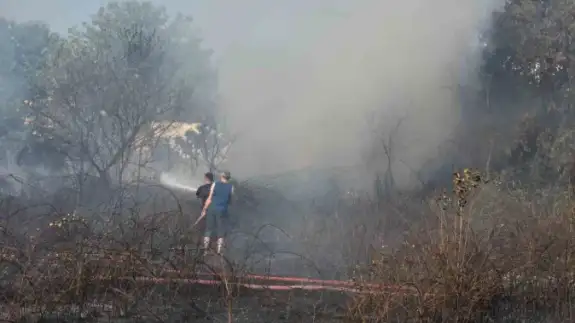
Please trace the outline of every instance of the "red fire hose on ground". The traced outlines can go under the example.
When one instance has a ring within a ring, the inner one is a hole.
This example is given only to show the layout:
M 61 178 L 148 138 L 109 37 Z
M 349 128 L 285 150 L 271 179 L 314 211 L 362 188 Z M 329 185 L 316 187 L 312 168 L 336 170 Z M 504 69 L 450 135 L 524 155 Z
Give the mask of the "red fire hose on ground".
M 224 271 L 220 272 L 213 272 L 201 271 L 193 273 L 186 273 L 177 270 L 163 269 L 161 275 L 155 276 L 147 276 L 127 277 L 124 279 L 157 284 L 175 284 L 223 285 L 230 285 L 257 290 L 273 290 L 277 291 L 300 290 L 316 290 L 335 291 L 351 293 L 399 292 L 410 292 L 412 289 L 405 287 L 343 280 L 316 279 L 303 277 L 283 276 L 248 274 L 231 274 Z
M 363 284 L 346 281 L 324 280 L 293 277 L 267 276 L 261 276 L 249 275 L 238 277 L 230 277 L 229 280 L 224 278 L 216 279 L 209 279 L 210 274 L 202 274 L 195 278 L 161 277 L 148 277 L 144 276 L 132 277 L 126 277 L 125 280 L 134 280 L 140 282 L 148 282 L 156 284 L 188 284 L 211 285 L 220 285 L 225 284 L 257 290 L 273 290 L 277 291 L 302 290 L 314 290 L 335 291 L 353 293 L 401 292 L 408 292 L 412 290 L 404 287 L 370 284 Z

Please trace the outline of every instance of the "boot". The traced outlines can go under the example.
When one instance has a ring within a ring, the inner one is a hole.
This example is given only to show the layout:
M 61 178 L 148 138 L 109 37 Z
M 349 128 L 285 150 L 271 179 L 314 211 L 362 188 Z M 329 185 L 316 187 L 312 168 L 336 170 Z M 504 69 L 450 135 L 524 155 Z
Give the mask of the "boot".
M 210 237 L 204 237 L 203 242 L 203 254 L 204 256 L 208 254 L 210 246 Z
M 223 255 L 224 244 L 224 240 L 223 238 L 219 238 L 217 241 L 217 254 L 221 256 L 222 255 Z

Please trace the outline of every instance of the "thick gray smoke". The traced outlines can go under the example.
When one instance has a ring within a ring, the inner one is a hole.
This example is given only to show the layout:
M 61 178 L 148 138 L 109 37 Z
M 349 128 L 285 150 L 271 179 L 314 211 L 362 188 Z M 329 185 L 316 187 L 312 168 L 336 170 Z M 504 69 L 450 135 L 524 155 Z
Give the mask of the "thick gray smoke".
M 397 1 L 366 0 L 353 2 L 337 16 L 329 19 L 313 18 L 320 13 L 311 13 L 293 18 L 287 26 L 290 36 L 280 46 L 255 48 L 238 47 L 223 58 L 221 67 L 221 89 L 229 122 L 241 136 L 232 157 L 233 167 L 246 172 L 275 172 L 317 165 L 344 166 L 363 164 L 367 153 L 379 148 L 382 137 L 391 130 L 399 118 L 405 118 L 396 139 L 398 157 L 415 169 L 437 151 L 437 147 L 450 136 L 459 118 L 460 107 L 456 95 L 457 84 L 461 81 L 461 69 L 472 70 L 478 62 L 476 42 L 481 29 L 485 27 L 495 2 L 474 0 L 417 0 Z
M 365 165 L 375 153 L 375 161 L 362 168 L 370 171 L 385 166 L 381 161 L 381 141 L 400 117 L 405 119 L 395 139 L 397 159 L 416 169 L 437 151 L 437 147 L 448 138 L 459 119 L 460 106 L 455 91 L 461 79 L 462 66 L 471 72 L 478 63 L 476 41 L 479 33 L 487 24 L 490 13 L 501 0 L 406 0 L 402 1 L 376 0 L 307 1 L 293 0 L 270 1 L 256 0 L 238 2 L 169 0 L 153 2 L 166 6 L 172 13 L 178 11 L 194 16 L 208 47 L 214 47 L 220 82 L 220 109 L 227 125 L 238 137 L 227 166 L 235 175 L 246 176 L 261 173 L 273 173 L 313 166 L 338 166 Z M 106 1 L 93 1 L 89 6 L 68 0 L 52 0 L 48 6 L 39 0 L 0 0 L 0 12 L 10 18 L 21 20 L 44 20 L 60 31 L 89 18 Z M 408 172 L 400 173 L 395 179 L 405 182 L 409 181 Z

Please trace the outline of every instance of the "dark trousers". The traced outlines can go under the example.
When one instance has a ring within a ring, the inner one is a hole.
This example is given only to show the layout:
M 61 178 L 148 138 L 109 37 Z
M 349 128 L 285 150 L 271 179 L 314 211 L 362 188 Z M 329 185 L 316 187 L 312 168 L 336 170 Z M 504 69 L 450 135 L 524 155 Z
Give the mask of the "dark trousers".
M 209 207 L 206 214 L 205 232 L 204 237 L 208 237 L 223 238 L 227 236 L 229 229 L 229 220 L 228 215 L 226 211 L 217 210 L 213 208 Z

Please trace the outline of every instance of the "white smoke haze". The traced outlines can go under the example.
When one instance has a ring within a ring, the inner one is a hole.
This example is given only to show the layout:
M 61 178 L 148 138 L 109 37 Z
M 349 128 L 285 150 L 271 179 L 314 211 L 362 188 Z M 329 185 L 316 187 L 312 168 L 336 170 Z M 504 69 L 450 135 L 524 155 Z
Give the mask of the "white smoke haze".
M 380 138 L 371 138 L 366 121 L 373 110 L 383 133 L 394 125 L 399 117 L 405 117 L 399 136 L 399 157 L 415 168 L 437 151 L 437 146 L 448 138 L 459 119 L 460 107 L 454 91 L 459 81 L 459 70 L 466 59 L 468 64 L 478 64 L 473 56 L 475 48 L 470 46 L 477 37 L 491 10 L 486 10 L 486 1 L 447 0 L 429 1 L 422 0 L 381 1 L 357 1 L 355 5 L 328 25 L 314 30 L 311 23 L 292 23 L 292 36 L 281 48 L 237 48 L 222 59 L 221 72 L 221 93 L 225 100 L 223 105 L 230 123 L 241 135 L 231 157 L 234 168 L 243 173 L 276 172 L 319 165 L 328 166 L 360 165 L 364 151 L 379 143 Z
M 472 45 L 488 22 L 489 14 L 503 1 L 465 0 L 360 0 L 316 1 L 284 0 L 272 1 L 254 0 L 238 2 L 169 0 L 153 2 L 167 7 L 170 12 L 180 12 L 194 16 L 207 46 L 215 50 L 214 61 L 219 71 L 219 111 L 230 130 L 239 136 L 225 166 L 237 177 L 281 172 L 309 167 L 356 166 L 365 164 L 366 153 L 378 146 L 382 138 L 374 136 L 367 122 L 370 118 L 382 134 L 393 127 L 399 118 L 405 117 L 397 138 L 397 158 L 416 169 L 437 152 L 437 146 L 449 138 L 459 120 L 460 104 L 454 91 L 461 79 L 461 69 L 473 71 L 478 62 L 478 47 Z M 89 18 L 106 1 L 93 1 L 88 4 L 67 0 L 0 0 L 0 15 L 19 20 L 44 20 L 60 31 Z M 410 178 L 409 171 L 398 169 L 396 180 L 401 184 L 407 184 Z M 370 171 L 386 165 L 378 164 L 360 168 Z

